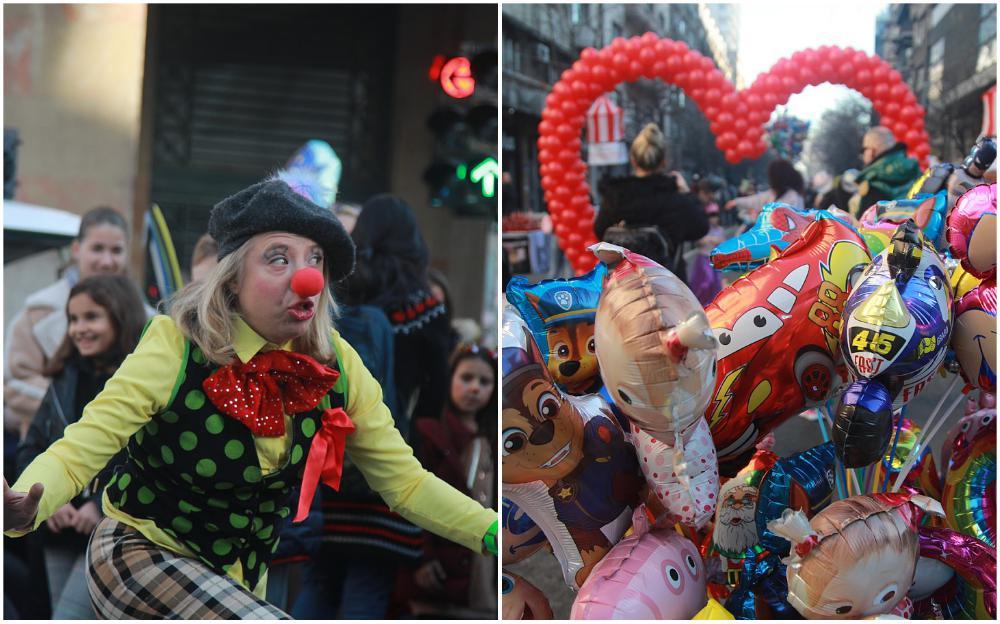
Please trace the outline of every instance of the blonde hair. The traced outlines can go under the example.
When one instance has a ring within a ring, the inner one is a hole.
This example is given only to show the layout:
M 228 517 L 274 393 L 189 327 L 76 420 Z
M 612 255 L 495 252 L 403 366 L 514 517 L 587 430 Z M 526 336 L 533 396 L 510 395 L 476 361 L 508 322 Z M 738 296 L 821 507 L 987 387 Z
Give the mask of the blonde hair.
M 199 347 L 207 359 L 219 365 L 229 364 L 236 356 L 233 344 L 235 337 L 234 320 L 239 314 L 238 299 L 231 286 L 239 282 L 249 246 L 245 243 L 237 249 L 223 258 L 202 281 L 190 283 L 179 291 L 170 299 L 169 306 L 170 316 L 185 337 Z M 317 312 L 310 321 L 305 333 L 292 341 L 293 350 L 327 364 L 334 363 L 335 354 L 332 344 L 333 318 L 339 312 L 328 287 L 324 287 L 320 295 Z
M 811 527 L 821 536 L 819 545 L 811 550 L 796 571 L 806 587 L 806 604 L 817 602 L 831 578 L 830 570 L 839 570 L 847 563 L 858 560 L 869 554 L 891 548 L 902 554 L 910 554 L 915 565 L 919 551 L 918 534 L 912 528 L 904 515 L 904 510 L 886 504 L 870 496 L 857 496 L 835 502 L 811 519 Z
M 656 123 L 648 123 L 633 141 L 630 150 L 630 157 L 637 168 L 650 172 L 657 170 L 665 164 L 667 156 L 667 149 L 665 137 Z

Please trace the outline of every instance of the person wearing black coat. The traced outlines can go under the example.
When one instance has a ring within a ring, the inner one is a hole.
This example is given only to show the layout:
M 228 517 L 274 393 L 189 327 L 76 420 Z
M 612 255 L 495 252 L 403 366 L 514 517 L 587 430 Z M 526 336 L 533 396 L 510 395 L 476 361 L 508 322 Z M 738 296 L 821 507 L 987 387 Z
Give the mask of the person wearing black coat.
M 685 241 L 696 241 L 708 234 L 709 224 L 701 202 L 692 194 L 680 174 L 675 172 L 664 173 L 666 166 L 666 146 L 663 134 L 655 124 L 648 124 L 634 140 L 630 152 L 634 175 L 625 177 L 606 178 L 597 186 L 602 201 L 594 225 L 594 232 L 598 239 L 622 245 L 655 261 L 669 269 L 686 282 L 687 272 L 681 249 Z

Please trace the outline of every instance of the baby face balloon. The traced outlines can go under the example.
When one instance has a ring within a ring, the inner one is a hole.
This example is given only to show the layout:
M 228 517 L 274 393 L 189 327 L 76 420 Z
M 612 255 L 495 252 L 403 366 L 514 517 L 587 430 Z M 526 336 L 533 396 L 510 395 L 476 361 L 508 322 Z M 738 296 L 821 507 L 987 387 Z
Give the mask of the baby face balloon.
M 600 243 L 591 248 L 610 269 L 598 306 L 594 336 L 601 374 L 609 394 L 619 409 L 638 427 L 668 444 L 702 416 L 713 389 L 715 368 L 715 342 L 705 314 L 698 300 L 683 282 L 668 270 L 645 257 L 607 243 Z

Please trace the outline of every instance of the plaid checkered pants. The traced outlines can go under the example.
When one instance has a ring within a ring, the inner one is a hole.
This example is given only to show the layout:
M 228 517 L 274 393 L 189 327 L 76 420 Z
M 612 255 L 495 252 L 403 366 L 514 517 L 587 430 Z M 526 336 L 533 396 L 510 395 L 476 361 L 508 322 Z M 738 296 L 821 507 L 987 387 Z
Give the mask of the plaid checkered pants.
M 135 529 L 110 518 L 105 518 L 96 528 L 90 540 L 87 556 L 87 580 L 92 602 L 98 616 L 108 619 L 291 619 L 286 613 L 259 598 L 229 577 L 217 573 L 201 562 L 158 547 Z

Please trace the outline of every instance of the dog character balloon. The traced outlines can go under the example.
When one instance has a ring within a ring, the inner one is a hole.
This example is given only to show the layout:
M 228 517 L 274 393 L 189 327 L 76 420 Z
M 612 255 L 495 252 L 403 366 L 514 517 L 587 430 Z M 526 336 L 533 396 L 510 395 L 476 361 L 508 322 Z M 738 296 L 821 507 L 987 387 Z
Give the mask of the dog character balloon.
M 892 410 L 903 406 L 920 393 L 945 358 L 952 328 L 952 292 L 942 259 L 912 221 L 907 221 L 896 230 L 890 247 L 877 256 L 847 300 L 840 336 L 840 348 L 854 380 L 841 397 L 833 433 L 839 456 L 847 467 L 867 466 L 883 457 L 891 432 Z
M 600 378 L 595 350 L 594 327 L 597 304 L 606 271 L 602 264 L 583 276 L 567 279 L 546 280 L 532 286 L 523 276 L 516 276 L 511 279 L 506 292 L 508 301 L 516 308 L 530 328 L 547 364 L 550 373 L 558 385 L 570 394 L 577 395 L 595 392 L 600 388 Z
M 913 582 L 919 552 L 918 529 L 924 510 L 941 514 L 940 504 L 927 497 L 905 493 L 854 496 L 835 502 L 809 520 L 799 511 L 786 510 L 780 518 L 769 523 L 768 529 L 792 543 L 791 555 L 787 560 L 788 602 L 807 619 L 857 619 L 911 609 L 906 594 Z
M 569 398 L 557 388 L 545 365 L 526 325 L 509 306 L 504 313 L 502 340 L 503 385 L 502 390 L 501 442 L 503 495 L 529 515 L 544 533 L 562 567 L 565 580 L 570 587 L 579 587 L 594 566 L 626 530 L 642 483 L 633 448 L 625 439 L 622 431 L 606 402 L 596 395 Z
M 706 576 L 703 562 L 694 544 L 671 529 L 651 530 L 641 507 L 634 515 L 634 532 L 620 541 L 593 570 L 574 601 L 571 612 L 571 619 L 633 620 L 638 619 L 677 620 L 691 618 L 707 604 Z
M 853 282 L 871 261 L 859 234 L 836 219 L 823 219 L 810 224 L 801 237 L 776 258 L 722 290 L 705 310 L 719 346 L 715 388 L 705 412 L 719 456 L 720 474 L 731 476 L 748 463 L 758 439 L 806 407 L 823 402 L 841 383 L 841 358 L 837 347 L 842 313 Z
M 712 250 L 709 258 L 712 265 L 717 271 L 728 270 L 748 271 L 760 266 L 775 254 L 784 250 L 794 241 L 798 239 L 810 224 L 817 220 L 836 218 L 831 212 L 824 210 L 801 210 L 780 202 L 764 204 L 752 228 L 743 233 L 722 243 Z

